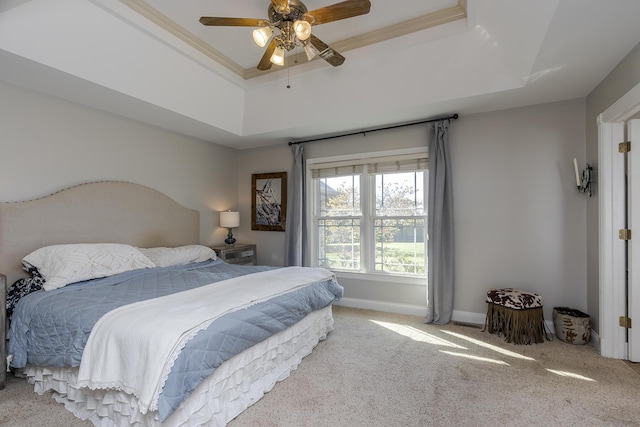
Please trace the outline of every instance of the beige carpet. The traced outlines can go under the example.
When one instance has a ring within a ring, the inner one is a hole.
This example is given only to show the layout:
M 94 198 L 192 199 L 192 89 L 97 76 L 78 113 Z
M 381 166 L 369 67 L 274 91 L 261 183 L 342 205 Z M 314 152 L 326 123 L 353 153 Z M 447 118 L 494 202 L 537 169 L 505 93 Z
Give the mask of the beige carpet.
M 589 346 L 573 346 L 557 340 L 529 346 L 520 346 L 504 343 L 500 337 L 483 332 L 478 328 L 453 325 L 444 326 L 424 325 L 421 318 L 335 307 L 336 329 L 315 350 L 288 379 L 280 383 L 261 400 L 230 423 L 230 427 L 261 426 L 522 426 L 531 425 L 562 426 L 640 426 L 640 374 L 629 364 L 623 361 L 602 358 Z M 0 392 L 0 425 L 16 427 L 31 426 L 84 426 L 89 424 L 75 418 L 47 396 L 37 396 L 25 381 L 10 377 L 8 388 Z

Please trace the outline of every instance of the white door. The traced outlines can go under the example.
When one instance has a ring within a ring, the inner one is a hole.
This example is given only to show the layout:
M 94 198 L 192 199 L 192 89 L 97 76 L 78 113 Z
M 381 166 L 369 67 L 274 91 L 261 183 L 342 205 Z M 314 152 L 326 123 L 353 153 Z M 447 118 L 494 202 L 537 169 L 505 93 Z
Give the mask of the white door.
M 625 218 L 627 210 L 624 165 L 624 157 L 619 155 L 618 148 L 619 142 L 630 139 L 625 137 L 626 122 L 640 114 L 640 82 L 598 116 L 598 159 L 597 182 L 599 217 L 598 247 L 599 257 L 599 283 L 600 295 L 598 337 L 602 356 L 620 359 L 629 359 L 628 331 L 636 334 L 631 336 L 633 343 L 640 342 L 637 337 L 640 332 L 640 320 L 636 314 L 635 328 L 628 330 L 619 326 L 618 316 L 624 315 L 630 301 L 631 307 L 638 307 L 638 281 L 640 277 L 631 279 L 632 286 L 625 286 L 627 272 L 625 266 L 631 259 L 625 255 L 626 244 L 618 238 L 618 230 L 627 226 Z M 632 129 L 636 150 L 635 156 L 640 155 L 640 145 L 638 132 Z M 637 194 L 640 190 L 639 180 L 634 178 L 634 190 Z M 632 210 L 636 217 L 640 219 L 640 212 L 637 206 Z M 631 289 L 632 295 L 631 300 L 627 299 L 627 288 Z M 636 240 L 640 235 L 640 229 L 636 229 L 634 233 Z M 634 358 L 638 359 L 638 350 L 634 348 Z M 635 160 L 636 169 L 640 169 L 640 162 Z M 638 266 L 637 259 L 629 264 Z M 637 196 L 632 200 L 640 201 Z M 636 270 L 640 275 L 640 266 Z M 637 248 L 634 253 L 640 254 Z M 636 220 L 638 227 L 640 221 Z
M 628 265 L 628 284 L 627 293 L 628 317 L 632 319 L 632 326 L 628 331 L 628 357 L 630 361 L 640 362 L 640 119 L 627 121 L 627 140 L 631 142 L 631 149 L 627 155 L 628 203 L 628 228 L 632 230 L 631 238 L 629 242 Z

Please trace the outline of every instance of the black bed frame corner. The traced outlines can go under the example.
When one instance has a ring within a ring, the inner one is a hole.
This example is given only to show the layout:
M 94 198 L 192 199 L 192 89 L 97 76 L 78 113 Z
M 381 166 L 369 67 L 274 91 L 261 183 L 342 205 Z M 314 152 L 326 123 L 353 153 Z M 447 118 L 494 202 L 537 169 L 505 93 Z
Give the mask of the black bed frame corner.
M 7 361 L 6 354 L 6 327 L 7 321 L 6 308 L 7 288 L 5 275 L 0 275 L 0 390 L 4 389 L 6 385 L 6 365 Z

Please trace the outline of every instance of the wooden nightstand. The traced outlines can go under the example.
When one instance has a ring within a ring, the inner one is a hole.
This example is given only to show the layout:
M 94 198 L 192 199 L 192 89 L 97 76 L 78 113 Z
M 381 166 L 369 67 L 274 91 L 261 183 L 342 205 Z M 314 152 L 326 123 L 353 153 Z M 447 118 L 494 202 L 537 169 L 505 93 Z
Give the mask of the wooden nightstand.
M 211 247 L 219 258 L 230 264 L 253 265 L 257 265 L 256 245 L 252 244 L 236 244 L 232 247 L 222 246 L 213 246 Z

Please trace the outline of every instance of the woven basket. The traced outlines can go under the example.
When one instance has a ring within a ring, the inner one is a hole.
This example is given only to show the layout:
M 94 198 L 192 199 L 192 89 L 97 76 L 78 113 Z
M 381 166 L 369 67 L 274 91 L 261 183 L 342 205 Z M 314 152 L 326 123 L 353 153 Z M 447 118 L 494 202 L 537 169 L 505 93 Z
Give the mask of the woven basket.
M 590 342 L 591 328 L 591 320 L 589 315 L 578 310 L 566 307 L 554 307 L 553 312 L 553 318 L 556 335 L 562 341 L 572 344 L 582 345 Z

